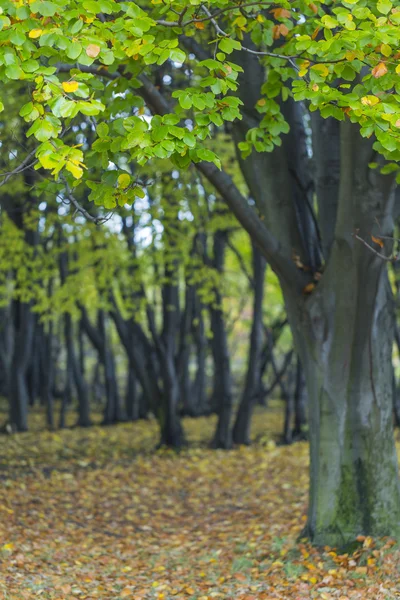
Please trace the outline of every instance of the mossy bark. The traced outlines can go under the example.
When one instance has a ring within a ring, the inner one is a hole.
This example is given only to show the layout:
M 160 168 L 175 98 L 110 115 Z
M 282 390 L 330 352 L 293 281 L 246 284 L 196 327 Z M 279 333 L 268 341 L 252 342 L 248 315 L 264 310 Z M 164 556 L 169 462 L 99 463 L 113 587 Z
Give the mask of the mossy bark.
M 397 459 L 393 433 L 391 351 L 392 347 L 391 292 L 386 271 L 374 256 L 363 251 L 365 247 L 353 245 L 351 249 L 338 245 L 319 289 L 303 305 L 302 315 L 294 329 L 306 375 L 309 400 L 310 438 L 310 496 L 307 532 L 312 541 L 319 545 L 342 546 L 361 534 L 375 536 L 398 536 L 400 532 L 400 493 Z

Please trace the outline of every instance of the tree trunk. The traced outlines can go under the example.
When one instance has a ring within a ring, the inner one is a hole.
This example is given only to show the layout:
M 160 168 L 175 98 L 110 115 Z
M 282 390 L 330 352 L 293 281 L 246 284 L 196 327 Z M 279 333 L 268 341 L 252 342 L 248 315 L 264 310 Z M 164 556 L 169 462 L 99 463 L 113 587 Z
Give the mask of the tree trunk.
M 304 375 L 300 360 L 301 359 L 297 358 L 296 371 L 296 385 L 294 395 L 294 401 L 295 421 L 293 433 L 293 441 L 303 440 L 308 438 L 308 434 L 306 429 L 307 425 L 307 397 L 305 385 Z
M 301 355 L 306 375 L 309 399 L 311 478 L 308 534 L 316 544 L 340 545 L 352 540 L 358 535 L 386 536 L 399 534 L 400 518 L 400 494 L 397 459 L 393 438 L 392 395 L 390 292 L 385 272 L 379 277 L 378 290 L 369 282 L 370 274 L 365 270 L 358 283 L 353 270 L 346 268 L 352 274 L 347 278 L 341 269 L 332 278 L 341 277 L 341 284 L 333 287 L 332 283 L 318 294 L 319 302 L 312 298 L 308 310 L 309 324 L 312 334 L 307 351 Z
M 236 444 L 250 444 L 250 431 L 252 414 L 257 397 L 259 393 L 260 383 L 260 368 L 263 334 L 263 313 L 262 309 L 264 293 L 264 286 L 266 266 L 265 258 L 261 254 L 258 248 L 253 244 L 252 248 L 253 254 L 253 272 L 254 286 L 253 315 L 247 371 L 245 385 L 242 397 L 233 430 L 233 442 Z
M 71 315 L 67 312 L 65 315 L 65 337 L 67 349 L 67 362 L 71 369 L 77 394 L 78 406 L 78 420 L 77 425 L 83 427 L 91 426 L 89 398 L 87 384 L 83 375 L 80 364 L 75 349 L 73 334 L 73 327 Z
M 222 303 L 222 297 L 218 288 L 214 289 L 215 298 L 214 303 L 210 310 L 211 314 L 211 327 L 213 334 L 211 344 L 214 363 L 214 397 L 217 402 L 217 407 L 218 419 L 216 431 L 211 445 L 216 448 L 228 449 L 232 447 L 232 437 L 230 425 L 232 410 L 232 382 L 230 364 L 230 357 Z M 225 243 L 225 232 L 217 231 L 214 236 L 214 266 L 219 272 L 223 271 Z
M 128 363 L 128 371 L 126 391 L 125 398 L 125 408 L 126 416 L 128 420 L 134 421 L 139 419 L 139 401 L 140 399 L 138 393 L 136 377 L 134 367 L 130 360 Z
M 34 317 L 30 305 L 14 299 L 13 304 L 14 340 L 14 345 L 11 363 L 9 383 L 9 393 L 10 409 L 9 413 L 10 425 L 18 431 L 26 431 L 28 428 L 28 413 L 29 395 L 26 378 L 27 370 L 33 338 L 34 330 Z

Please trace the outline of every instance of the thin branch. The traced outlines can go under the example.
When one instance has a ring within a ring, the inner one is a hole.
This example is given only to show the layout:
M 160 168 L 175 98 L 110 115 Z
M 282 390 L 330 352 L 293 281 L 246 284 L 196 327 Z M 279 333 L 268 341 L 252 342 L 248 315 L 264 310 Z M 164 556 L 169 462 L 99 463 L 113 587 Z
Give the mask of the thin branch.
M 207 17 L 201 19 L 197 18 L 193 18 L 183 23 L 178 21 L 174 22 L 172 21 L 160 20 L 154 21 L 159 25 L 170 27 L 178 27 L 183 28 L 191 24 L 196 23 L 200 23 L 208 21 L 217 17 L 226 12 L 230 12 L 236 10 L 249 8 L 253 6 L 273 6 L 276 2 L 252 2 L 247 4 L 222 8 L 213 14 L 210 13 Z M 202 8 L 204 9 L 204 5 Z
M 60 179 L 64 182 L 66 193 L 67 191 L 67 196 L 71 203 L 75 208 L 77 212 L 81 213 L 87 220 L 96 224 L 100 224 L 105 222 L 108 218 L 100 217 L 95 217 L 93 216 L 81 206 L 77 199 L 75 198 L 69 185 L 65 177 L 61 174 Z
M 251 289 L 253 289 L 255 284 L 254 279 L 248 270 L 242 256 L 239 251 L 233 243 L 228 238 L 226 243 L 233 253 L 238 261 L 240 267 L 248 282 Z
M 6 184 L 12 176 L 16 175 L 32 167 L 38 162 L 37 159 L 31 162 L 32 157 L 35 155 L 36 149 L 35 149 L 30 152 L 18 167 L 11 171 L 6 173 L 1 174 L 0 176 L 5 178 L 0 182 L 0 187 Z
M 391 262 L 392 263 L 397 261 L 398 260 L 398 256 L 397 255 L 387 256 L 382 254 L 376 250 L 370 245 L 362 238 L 356 233 L 352 233 L 352 236 L 360 242 L 374 254 L 381 259 L 387 262 Z

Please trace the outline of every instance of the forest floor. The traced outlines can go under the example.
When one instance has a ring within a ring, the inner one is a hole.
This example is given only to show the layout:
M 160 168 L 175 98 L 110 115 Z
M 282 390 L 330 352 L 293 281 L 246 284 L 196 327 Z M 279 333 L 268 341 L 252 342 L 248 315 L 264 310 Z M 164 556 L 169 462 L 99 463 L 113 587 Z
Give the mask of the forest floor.
M 214 419 L 185 419 L 184 425 L 191 447 L 178 455 L 170 451 L 151 452 L 157 440 L 157 430 L 154 422 L 133 423 L 104 428 L 77 429 L 52 432 L 40 431 L 40 417 L 32 422 L 32 432 L 0 437 L 0 598 L 6 600 L 41 599 L 64 600 L 77 599 L 194 600 L 351 599 L 386 600 L 400 597 L 400 549 L 393 541 L 364 539 L 353 553 L 343 554 L 330 548 L 317 550 L 297 539 L 306 520 L 308 449 L 306 442 L 287 447 L 277 445 L 277 434 L 282 428 L 281 410 L 257 413 L 253 432 L 258 441 L 251 447 L 225 451 L 208 450 L 205 443 L 212 433 Z

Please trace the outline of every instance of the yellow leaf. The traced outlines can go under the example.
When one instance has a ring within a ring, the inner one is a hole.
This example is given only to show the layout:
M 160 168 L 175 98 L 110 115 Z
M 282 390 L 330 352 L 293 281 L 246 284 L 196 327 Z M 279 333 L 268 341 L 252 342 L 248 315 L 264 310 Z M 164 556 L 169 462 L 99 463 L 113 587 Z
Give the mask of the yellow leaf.
M 369 536 L 365 538 L 363 545 L 366 548 L 368 548 L 372 546 L 373 545 L 373 541 L 372 537 Z M 383 243 L 381 239 L 379 242 L 375 242 L 382 246 L 383 248 Z M 371 236 L 374 242 L 376 240 Z
M 204 23 L 199 21 L 194 23 L 195 27 L 196 28 L 200 30 L 203 30 L 205 27 Z
M 91 58 L 96 58 L 99 54 L 101 50 L 100 46 L 99 46 L 95 44 L 89 44 L 86 48 L 86 54 Z
M 79 166 L 70 161 L 67 161 L 66 165 L 66 169 L 72 174 L 75 179 L 79 179 L 83 176 L 83 171 L 82 167 Z
M 131 177 L 129 174 L 125 173 L 119 175 L 117 182 L 118 182 L 118 187 L 124 189 L 125 189 L 129 186 L 131 181 Z
M 361 103 L 366 106 L 373 106 L 379 103 L 379 98 L 373 95 L 369 95 L 361 98 Z
M 379 78 L 383 76 L 387 73 L 388 70 L 385 64 L 386 63 L 381 62 L 372 69 L 372 74 L 375 78 Z
M 189 587 L 185 589 L 186 594 L 191 595 L 192 595 L 196 592 L 195 591 L 193 588 Z
M 329 70 L 327 66 L 323 64 L 316 64 L 311 67 L 312 70 L 317 71 L 320 75 L 324 77 L 328 75 L 329 74 Z
M 380 50 L 382 54 L 386 57 L 388 57 L 392 54 L 392 50 L 390 46 L 387 44 L 382 44 Z
M 43 31 L 42 29 L 33 29 L 28 33 L 28 37 L 32 39 L 35 39 L 40 37 Z
M 6 544 L 2 546 L 2 550 L 11 551 L 14 549 L 14 545 L 13 543 L 10 543 Z
M 398 65 L 397 65 L 395 70 L 397 74 L 400 74 L 400 64 Z
M 74 81 L 66 81 L 68 82 L 63 82 L 62 85 L 63 90 L 67 93 L 74 92 L 78 89 L 79 85 L 78 82 Z
M 258 100 L 257 105 L 260 106 L 264 106 L 266 104 L 266 100 L 264 98 L 260 98 L 262 99 Z

